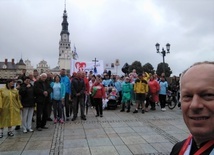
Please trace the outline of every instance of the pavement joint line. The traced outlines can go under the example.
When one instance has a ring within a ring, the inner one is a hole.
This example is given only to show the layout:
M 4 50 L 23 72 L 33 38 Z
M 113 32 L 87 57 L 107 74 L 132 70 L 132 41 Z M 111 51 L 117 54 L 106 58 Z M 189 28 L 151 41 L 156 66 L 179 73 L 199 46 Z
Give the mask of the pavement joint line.
M 53 139 L 52 141 L 51 148 L 49 154 L 50 155 L 59 155 L 63 154 L 63 136 L 64 124 L 56 124 L 55 126 Z
M 163 119 L 148 119 L 144 120 L 142 119 L 137 119 L 123 120 L 110 120 L 96 121 L 75 121 L 74 124 L 93 124 L 100 123 L 98 124 L 103 123 L 114 123 L 129 122 L 135 122 L 133 121 L 138 122 L 144 122 L 146 123 L 152 121 L 168 121 L 172 120 L 171 121 L 177 120 L 179 119 L 171 118 L 167 118 Z M 73 124 L 72 122 L 69 124 Z
M 24 152 L 27 145 L 31 138 L 33 134 L 32 132 L 31 135 L 28 140 L 26 144 L 21 152 L 21 154 Z
M 150 126 L 153 130 L 161 135 L 166 139 L 170 141 L 172 144 L 177 144 L 175 143 L 179 142 L 179 140 L 166 132 L 167 131 L 162 130 L 162 129 L 155 125 L 150 122 L 147 122 L 148 126 Z

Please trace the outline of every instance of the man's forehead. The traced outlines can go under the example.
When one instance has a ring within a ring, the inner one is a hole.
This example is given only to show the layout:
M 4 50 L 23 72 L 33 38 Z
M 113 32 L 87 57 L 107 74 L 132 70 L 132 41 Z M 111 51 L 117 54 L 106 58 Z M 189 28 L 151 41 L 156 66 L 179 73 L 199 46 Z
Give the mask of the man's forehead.
M 186 80 L 201 79 L 209 79 L 209 77 L 214 77 L 214 65 L 210 64 L 199 64 L 201 65 L 197 65 L 190 68 L 185 72 L 181 78 L 181 82 Z

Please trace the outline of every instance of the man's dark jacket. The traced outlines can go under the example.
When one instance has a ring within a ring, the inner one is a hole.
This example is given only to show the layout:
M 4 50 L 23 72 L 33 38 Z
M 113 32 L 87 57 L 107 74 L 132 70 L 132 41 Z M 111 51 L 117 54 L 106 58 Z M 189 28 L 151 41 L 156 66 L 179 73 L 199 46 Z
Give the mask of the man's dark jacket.
M 35 82 L 34 85 L 34 92 L 36 99 L 36 103 L 43 103 L 47 101 L 48 98 L 50 101 L 50 95 L 52 91 L 52 89 L 48 81 L 44 80 L 46 81 L 39 80 Z M 45 92 L 43 91 L 47 91 L 48 92 L 48 96 L 46 97 L 43 93 Z
M 83 79 L 77 78 L 76 77 L 72 79 L 71 83 L 71 87 L 72 97 L 76 97 L 76 94 L 79 93 L 82 95 L 84 95 L 85 91 L 85 84 Z

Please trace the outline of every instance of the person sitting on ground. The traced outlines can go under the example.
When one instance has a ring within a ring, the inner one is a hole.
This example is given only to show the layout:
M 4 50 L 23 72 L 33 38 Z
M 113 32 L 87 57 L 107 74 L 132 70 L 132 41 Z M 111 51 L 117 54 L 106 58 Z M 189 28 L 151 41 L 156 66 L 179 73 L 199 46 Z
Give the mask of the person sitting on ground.
M 180 80 L 180 95 L 181 107 L 184 121 L 189 130 L 191 134 L 189 137 L 181 142 L 179 142 L 173 147 L 170 155 L 214 155 L 214 77 L 214 61 L 210 62 L 206 61 L 204 62 L 200 62 L 193 65 L 182 73 Z

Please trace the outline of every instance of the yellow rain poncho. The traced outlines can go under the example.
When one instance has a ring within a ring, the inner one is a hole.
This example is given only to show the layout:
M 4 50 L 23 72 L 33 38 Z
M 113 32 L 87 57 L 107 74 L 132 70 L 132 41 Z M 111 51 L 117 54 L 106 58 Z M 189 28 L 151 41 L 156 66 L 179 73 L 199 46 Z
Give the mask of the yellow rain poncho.
M 8 127 L 12 126 L 21 125 L 21 119 L 20 110 L 22 107 L 22 105 L 19 98 L 19 94 L 17 90 L 15 89 L 8 89 L 5 87 L 0 89 L 0 128 Z

